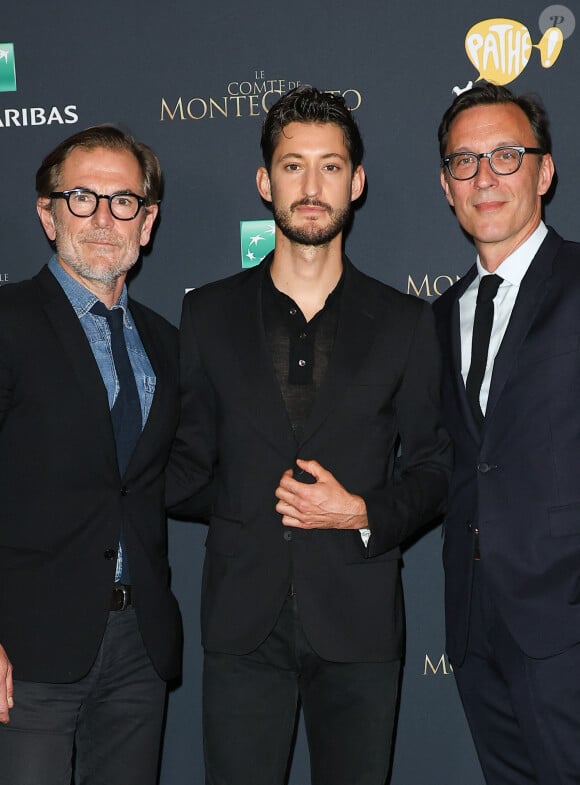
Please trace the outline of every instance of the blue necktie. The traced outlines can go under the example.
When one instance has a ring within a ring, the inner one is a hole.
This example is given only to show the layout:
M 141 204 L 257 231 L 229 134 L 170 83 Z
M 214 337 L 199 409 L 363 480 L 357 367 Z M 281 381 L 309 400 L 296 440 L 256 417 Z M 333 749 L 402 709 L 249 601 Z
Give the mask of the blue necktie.
M 140 401 L 134 375 L 127 349 L 123 329 L 123 309 L 117 308 L 109 311 L 102 302 L 98 301 L 91 308 L 92 312 L 107 319 L 111 335 L 111 347 L 119 388 L 118 392 L 111 411 L 111 416 L 115 439 L 119 472 L 123 477 L 142 430 L 142 418 Z M 124 544 L 123 531 L 120 538 L 123 557 L 121 583 L 130 583 L 127 554 Z

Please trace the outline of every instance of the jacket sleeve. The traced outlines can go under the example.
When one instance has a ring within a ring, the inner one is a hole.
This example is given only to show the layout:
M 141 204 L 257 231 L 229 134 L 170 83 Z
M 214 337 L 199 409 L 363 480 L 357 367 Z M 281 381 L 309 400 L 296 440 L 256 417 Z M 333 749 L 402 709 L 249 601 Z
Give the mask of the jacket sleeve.
M 216 459 L 215 404 L 212 388 L 203 366 L 194 317 L 195 300 L 193 292 L 184 298 L 180 330 L 180 393 L 181 403 L 180 420 L 166 472 L 166 504 L 171 514 L 198 519 L 207 517 L 213 499 L 212 482 L 213 467 Z
M 394 479 L 383 487 L 363 495 L 366 504 L 371 536 L 364 555 L 372 557 L 397 547 L 443 512 L 452 465 L 452 451 L 449 437 L 443 426 L 440 403 L 440 379 L 441 369 L 440 354 L 431 307 L 425 303 L 416 322 L 402 379 L 395 397 L 395 409 L 400 440 L 400 454 Z

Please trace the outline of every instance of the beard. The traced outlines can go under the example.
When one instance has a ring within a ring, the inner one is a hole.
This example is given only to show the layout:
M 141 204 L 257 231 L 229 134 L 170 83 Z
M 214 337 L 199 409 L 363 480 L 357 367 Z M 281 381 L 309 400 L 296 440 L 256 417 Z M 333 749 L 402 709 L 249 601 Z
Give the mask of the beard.
M 71 236 L 62 228 L 57 226 L 57 233 L 56 246 L 57 254 L 80 278 L 100 283 L 108 288 L 112 286 L 133 267 L 137 260 L 140 252 L 140 247 L 138 242 L 128 244 L 107 230 L 96 229 L 76 234 L 73 242 Z M 92 241 L 108 242 L 112 247 L 96 249 L 92 258 L 85 258 L 83 251 L 83 243 Z
M 334 209 L 328 204 L 312 198 L 305 198 L 292 204 L 288 210 L 279 209 L 272 203 L 273 214 L 276 225 L 283 235 L 291 241 L 302 245 L 315 246 L 326 245 L 340 233 L 346 227 L 351 215 L 351 205 L 349 204 L 344 207 Z M 300 228 L 292 224 L 292 216 L 296 208 L 302 206 L 312 206 L 325 208 L 330 218 L 330 222 L 321 227 L 315 219 Z

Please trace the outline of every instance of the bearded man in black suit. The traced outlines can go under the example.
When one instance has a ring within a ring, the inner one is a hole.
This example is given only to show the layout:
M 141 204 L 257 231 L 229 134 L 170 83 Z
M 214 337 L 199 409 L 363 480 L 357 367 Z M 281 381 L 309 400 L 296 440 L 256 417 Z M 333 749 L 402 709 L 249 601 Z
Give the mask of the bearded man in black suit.
M 203 709 L 207 784 L 280 785 L 284 781 L 299 698 L 303 706 L 314 785 L 383 785 L 388 771 L 403 639 L 400 545 L 441 511 L 450 469 L 449 443 L 439 412 L 439 358 L 431 310 L 426 303 L 400 293 L 358 271 L 343 253 L 343 231 L 365 184 L 360 132 L 342 98 L 304 85 L 283 96 L 269 111 L 262 133 L 264 165 L 257 170 L 257 191 L 272 207 L 276 225 L 276 248 L 258 267 L 187 294 L 181 327 L 182 415 L 169 483 L 169 495 L 175 502 L 212 483 L 215 498 L 206 545 L 202 603 L 202 635 L 205 651 Z M 397 477 L 392 470 L 400 441 L 402 453 Z

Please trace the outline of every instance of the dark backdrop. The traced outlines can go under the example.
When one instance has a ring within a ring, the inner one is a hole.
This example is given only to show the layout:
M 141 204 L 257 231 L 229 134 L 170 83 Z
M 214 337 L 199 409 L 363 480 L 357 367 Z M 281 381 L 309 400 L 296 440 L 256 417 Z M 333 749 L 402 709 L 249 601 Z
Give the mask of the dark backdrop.
M 127 127 L 157 150 L 167 179 L 160 223 L 152 247 L 131 284 L 132 293 L 177 324 L 184 291 L 241 269 L 240 222 L 271 218 L 255 189 L 255 171 L 259 163 L 259 133 L 264 111 L 280 93 L 300 82 L 344 93 L 361 126 L 366 145 L 367 199 L 356 215 L 347 252 L 361 269 L 411 294 L 432 300 L 473 263 L 474 251 L 457 226 L 440 189 L 436 132 L 439 118 L 452 99 L 452 89 L 478 77 L 478 69 L 520 92 L 539 92 L 551 115 L 559 182 L 555 197 L 547 210 L 547 221 L 569 239 L 580 240 L 577 199 L 580 176 L 578 78 L 580 74 L 579 36 L 573 29 L 579 3 L 553 7 L 536 0 L 451 0 L 447 3 L 327 0 L 281 4 L 250 0 L 245 3 L 132 0 L 88 4 L 68 1 L 19 3 L 13 0 L 0 8 L 0 282 L 15 281 L 33 274 L 47 259 L 50 251 L 35 215 L 34 173 L 43 156 L 64 137 L 93 123 L 113 122 Z M 443 647 L 441 538 L 437 528 L 406 550 L 404 573 L 408 630 L 406 663 L 392 784 L 397 785 L 482 785 L 482 781 Z M 186 640 L 183 683 L 170 696 L 160 785 L 202 784 L 203 776 L 200 723 L 199 585 L 205 533 L 202 525 L 171 522 L 169 533 L 174 588 L 183 610 Z M 307 752 L 300 728 L 290 784 L 309 784 Z M 476 70 L 465 49 L 466 34 L 477 22 L 497 18 L 512 20 L 512 24 L 481 26 L 472 42 L 479 54 L 481 67 Z M 542 67 L 541 56 L 554 60 L 557 47 L 552 38 L 536 49 L 547 26 L 557 23 L 565 36 L 559 57 L 550 69 Z

